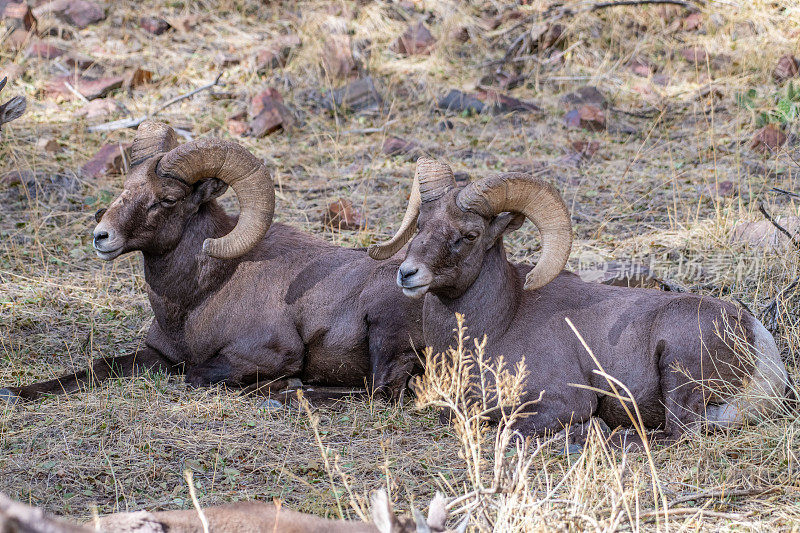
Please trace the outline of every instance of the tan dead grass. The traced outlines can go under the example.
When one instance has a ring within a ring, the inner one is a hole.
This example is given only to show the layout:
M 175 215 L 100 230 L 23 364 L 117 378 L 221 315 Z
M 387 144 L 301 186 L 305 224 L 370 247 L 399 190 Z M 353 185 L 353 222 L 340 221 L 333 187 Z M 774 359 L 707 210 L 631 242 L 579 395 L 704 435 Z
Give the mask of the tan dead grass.
M 95 57 L 112 74 L 137 64 L 156 72 L 154 85 L 114 96 L 136 116 L 217 76 L 217 54 L 241 56 L 242 63 L 225 69 L 226 96 L 200 95 L 164 111 L 159 117 L 198 136 L 210 134 L 226 137 L 225 118 L 242 107 L 246 97 L 267 86 L 276 86 L 304 122 L 292 133 L 238 140 L 273 166 L 278 194 L 277 219 L 318 232 L 322 207 L 342 196 L 364 211 L 368 225 L 361 233 L 323 233 L 339 245 L 363 245 L 395 228 L 403 212 L 414 163 L 380 154 L 385 134 L 415 139 L 475 178 L 519 163 L 521 158 L 552 163 L 569 152 L 568 140 L 597 140 L 600 152 L 582 166 L 554 165 L 551 173 L 573 210 L 577 234 L 572 266 L 588 251 L 612 259 L 655 257 L 673 280 L 696 291 L 742 301 L 758 312 L 799 275 L 796 251 L 755 251 L 729 242 L 730 229 L 739 219 L 756 220 L 759 200 L 773 213 L 798 214 L 798 202 L 768 192 L 771 186 L 798 191 L 795 139 L 778 155 L 763 159 L 747 148 L 755 117 L 736 105 L 736 94 L 755 87 L 764 106 L 778 89 L 770 74 L 779 56 L 798 51 L 795 2 L 733 1 L 708 5 L 702 32 L 675 31 L 655 7 L 615 8 L 565 17 L 566 53 L 558 60 L 541 55 L 517 64 L 529 78 L 512 95 L 541 105 L 542 115 L 449 117 L 455 128 L 440 132 L 434 101 L 450 88 L 473 90 L 517 34 L 512 20 L 489 32 L 481 17 L 486 9 L 518 9 L 531 16 L 545 11 L 544 3 L 515 7 L 495 2 L 416 2 L 433 14 L 428 26 L 440 42 L 430 56 L 398 58 L 387 48 L 405 26 L 403 11 L 391 2 L 267 2 L 225 0 L 199 3 L 113 2 L 107 20 L 60 44 Z M 94 504 L 101 511 L 191 507 L 182 471 L 191 469 L 201 505 L 251 498 L 279 498 L 292 508 L 327 516 L 358 516 L 369 491 L 386 485 L 401 508 L 423 507 L 438 488 L 454 498 L 476 490 L 455 429 L 438 425 L 435 411 L 371 401 L 347 401 L 336 409 L 261 411 L 257 400 L 216 388 L 192 391 L 179 380 L 153 376 L 109 384 L 84 393 L 20 406 L 0 413 L 0 491 L 55 512 L 87 519 Z M 0 43 L 0 69 L 10 62 L 26 65 L 26 75 L 4 91 L 29 96 L 29 114 L 5 127 L 0 145 L 0 178 L 14 169 L 38 173 L 31 187 L 0 185 L 0 385 L 26 383 L 85 366 L 91 358 L 136 349 L 151 320 L 138 257 L 130 256 L 105 265 L 92 257 L 90 238 L 93 212 L 117 194 L 122 179 L 83 180 L 74 173 L 102 143 L 131 140 L 131 130 L 88 135 L 85 120 L 73 117 L 82 104 L 37 98 L 47 78 L 60 73 L 52 62 L 30 59 Z M 706 435 L 676 447 L 652 451 L 660 497 L 653 493 L 654 476 L 644 455 L 619 456 L 594 438 L 580 455 L 562 456 L 549 449 L 536 454 L 518 498 L 498 496 L 473 523 L 481 529 L 514 530 L 523 522 L 527 530 L 797 530 L 800 519 L 797 505 L 800 426 L 794 417 L 730 432 Z M 326 77 L 319 58 L 321 29 L 333 16 L 364 49 L 359 59 L 381 87 L 389 112 L 379 116 L 331 115 L 317 108 L 319 94 L 343 83 Z M 594 134 L 565 130 L 559 98 L 583 84 L 595 84 L 609 97 L 608 132 Z M 294 32 L 304 41 L 285 68 L 260 77 L 252 69 L 252 56 L 269 36 Z M 778 310 L 778 341 L 796 379 L 800 336 L 798 297 L 787 297 Z M 657 501 L 722 489 L 770 489 L 767 493 L 731 498 L 719 496 L 676 505 L 706 510 L 679 514 L 668 521 L 653 512 Z M 190 34 L 145 35 L 135 23 L 143 12 L 168 17 L 201 14 L 202 20 Z M 671 81 L 663 87 L 631 73 L 626 65 L 633 56 L 648 56 Z M 730 58 L 717 65 L 691 66 L 680 57 L 680 48 L 697 45 Z M 535 259 L 538 243 L 532 231 L 511 235 L 506 244 L 517 260 Z M 727 179 L 740 189 L 737 197 L 714 199 L 701 191 Z M 54 136 L 65 150 L 57 155 L 36 153 L 35 142 L 41 136 Z M 448 39 L 452 28 L 465 24 L 473 37 L 466 45 Z M 482 455 L 492 458 L 494 430 L 487 430 Z M 349 130 L 385 125 L 383 134 L 349 134 Z M 674 269 L 681 262 L 707 265 L 703 272 Z M 743 276 L 733 274 L 734 264 L 756 265 Z M 703 96 L 711 84 L 721 96 Z

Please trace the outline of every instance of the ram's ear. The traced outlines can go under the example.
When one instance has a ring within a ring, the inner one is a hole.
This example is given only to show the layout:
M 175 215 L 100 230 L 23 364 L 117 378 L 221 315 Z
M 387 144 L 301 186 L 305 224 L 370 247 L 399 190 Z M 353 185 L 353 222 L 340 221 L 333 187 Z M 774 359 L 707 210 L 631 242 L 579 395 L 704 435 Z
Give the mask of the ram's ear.
M 201 205 L 214 199 L 220 196 L 227 190 L 228 186 L 226 183 L 219 179 L 215 178 L 209 178 L 201 181 L 195 184 L 192 194 L 193 200 L 197 205 Z
M 502 213 L 492 219 L 487 230 L 487 249 L 494 245 L 498 238 L 507 233 L 513 232 L 521 227 L 525 221 L 525 216 L 521 214 L 511 213 Z

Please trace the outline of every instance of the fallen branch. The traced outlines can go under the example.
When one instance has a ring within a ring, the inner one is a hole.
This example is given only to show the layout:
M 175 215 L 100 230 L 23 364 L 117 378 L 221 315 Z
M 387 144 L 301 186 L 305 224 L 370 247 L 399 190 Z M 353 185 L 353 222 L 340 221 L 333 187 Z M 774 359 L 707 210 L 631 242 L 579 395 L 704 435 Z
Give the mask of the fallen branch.
M 781 188 L 773 187 L 772 190 L 779 193 L 794 197 L 800 198 L 800 194 L 782 189 Z
M 598 3 L 593 5 L 588 11 L 594 11 L 607 8 L 622 6 L 649 5 L 652 4 L 661 4 L 676 5 L 688 9 L 693 7 L 693 3 L 679 0 L 618 0 L 620 1 Z
M 762 202 L 759 207 L 759 210 L 768 221 L 776 228 L 781 232 L 786 235 L 792 244 L 800 251 L 800 240 L 796 239 L 797 235 L 793 235 L 785 228 L 776 221 L 767 211 Z
M 123 119 L 87 127 L 87 131 L 92 133 L 113 131 L 128 128 L 135 128 L 145 121 L 167 108 L 177 103 L 218 85 L 223 73 L 221 72 L 214 81 L 193 90 L 185 94 L 176 97 L 168 101 L 159 107 L 153 112 L 147 115 L 134 118 Z
M 776 491 L 778 489 L 774 487 L 770 488 L 739 489 L 727 490 L 724 489 L 712 491 L 702 491 L 682 496 L 675 499 L 669 502 L 668 506 L 671 507 L 678 504 L 702 499 L 713 498 L 750 496 L 761 495 Z
M 659 518 L 664 518 L 676 516 L 695 515 L 702 517 L 720 518 L 732 520 L 739 520 L 753 514 L 753 512 L 749 512 L 741 514 L 735 513 L 729 513 L 707 510 L 699 508 L 676 508 L 672 509 L 644 512 L 638 515 L 638 520 L 643 521 L 650 521 Z

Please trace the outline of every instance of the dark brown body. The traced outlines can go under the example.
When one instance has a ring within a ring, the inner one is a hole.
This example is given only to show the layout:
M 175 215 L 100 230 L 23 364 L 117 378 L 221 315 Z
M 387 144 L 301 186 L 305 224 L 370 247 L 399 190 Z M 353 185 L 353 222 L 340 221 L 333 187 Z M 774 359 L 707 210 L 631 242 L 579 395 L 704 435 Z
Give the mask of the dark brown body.
M 133 167 L 121 195 L 106 210 L 99 212 L 94 244 L 99 256 L 108 261 L 130 251 L 142 251 L 149 298 L 155 317 L 142 348 L 127 356 L 100 359 L 92 369 L 42 383 L 0 390 L 0 400 L 34 399 L 44 393 L 71 392 L 91 380 L 99 381 L 113 375 L 125 376 L 148 368 L 185 374 L 188 382 L 196 387 L 218 383 L 272 392 L 286 388 L 289 378 L 298 378 L 305 384 L 364 388 L 398 398 L 419 364 L 414 348 L 422 345 L 421 304 L 405 298 L 393 279 L 400 260 L 375 261 L 363 250 L 341 248 L 282 224 L 274 224 L 239 256 L 223 259 L 210 256 L 203 243 L 223 241 L 236 233 L 237 220 L 224 212 L 215 199 L 227 189 L 226 183 L 208 176 L 216 172 L 233 179 L 254 168 L 263 178 L 254 185 L 257 193 L 273 189 L 260 162 L 238 145 L 211 140 L 175 147 L 173 132 L 162 124 L 149 124 L 167 138 L 168 154 L 158 151 Z M 157 173 L 161 162 L 177 153 L 179 163 L 193 157 L 215 168 L 197 171 L 201 178 L 194 183 Z M 221 172 L 212 164 L 215 159 L 227 165 Z M 230 166 L 237 158 L 243 162 L 239 170 Z
M 735 306 L 712 298 L 647 289 L 633 289 L 583 282 L 575 273 L 563 272 L 543 288 L 527 291 L 521 289 L 530 266 L 507 263 L 501 242 L 487 253 L 482 271 L 475 282 L 460 298 L 452 299 L 429 293 L 424 297 L 423 326 L 426 343 L 439 352 L 453 344 L 454 312 L 465 314 L 468 329 L 474 335 L 487 334 L 486 352 L 494 356 L 502 355 L 511 366 L 524 358 L 530 372 L 524 401 L 535 401 L 543 390 L 542 400 L 518 428 L 526 435 L 540 435 L 599 416 L 611 427 L 632 425 L 619 400 L 581 386 L 612 392 L 610 383 L 594 371 L 597 366 L 564 319 L 570 319 L 604 369 L 630 389 L 647 427 L 664 429 L 667 434 L 675 435 L 705 419 L 725 425 L 742 418 L 737 409 L 723 414 L 719 407 L 734 394 L 720 395 L 710 393 L 724 384 L 728 391 L 743 389 L 743 379 L 752 375 L 755 360 L 733 349 L 736 341 L 724 333 L 727 327 L 753 347 L 757 341 L 768 343 L 763 326 L 751 316 Z M 761 357 L 771 358 L 772 371 L 765 374 L 775 382 L 775 393 L 781 393 L 785 372 L 774 348 Z M 702 380 L 709 388 L 697 386 Z
M 787 374 L 772 335 L 752 315 L 728 303 L 709 297 L 647 289 L 633 289 L 583 282 L 577 275 L 557 269 L 541 284 L 525 288 L 533 267 L 508 262 L 503 246 L 503 233 L 517 229 L 525 219 L 508 213 L 507 204 L 478 214 L 457 200 L 489 183 L 503 200 L 527 185 L 535 192 L 521 196 L 536 199 L 536 192 L 547 191 L 547 198 L 558 205 L 568 222 L 565 206 L 552 188 L 524 175 L 511 174 L 488 178 L 462 189 L 449 184 L 438 198 L 420 203 L 417 235 L 411 240 L 396 280 L 408 297 L 424 297 L 423 326 L 425 343 L 439 353 L 454 345 L 455 313 L 464 315 L 469 332 L 476 337 L 488 336 L 485 350 L 490 362 L 501 355 L 509 366 L 524 360 L 530 373 L 521 402 L 534 402 L 542 395 L 516 428 L 525 436 L 558 431 L 598 415 L 612 427 L 634 425 L 620 400 L 609 395 L 613 385 L 598 370 L 619 380 L 618 392 L 635 400 L 645 426 L 663 428 L 665 438 L 673 439 L 706 423 L 723 426 L 739 425 L 745 420 L 773 416 L 786 392 Z M 569 318 L 596 358 L 597 364 L 566 322 Z M 560 253 L 564 265 L 570 249 L 565 245 Z

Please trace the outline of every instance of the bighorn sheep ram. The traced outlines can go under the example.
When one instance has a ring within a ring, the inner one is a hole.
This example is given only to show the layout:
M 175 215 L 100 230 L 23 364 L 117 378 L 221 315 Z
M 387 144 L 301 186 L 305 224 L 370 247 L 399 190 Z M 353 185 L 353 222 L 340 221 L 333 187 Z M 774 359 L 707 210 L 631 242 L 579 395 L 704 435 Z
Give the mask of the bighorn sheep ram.
M 27 103 L 25 96 L 17 96 L 0 105 L 0 129 L 2 125 L 18 118 L 25 112 Z M 0 92 L 4 88 L 7 82 L 7 77 L 4 77 L 0 82 Z
M 129 355 L 99 358 L 90 369 L 42 383 L 0 390 L 0 397 L 15 403 L 18 398 L 33 399 L 44 393 L 69 392 L 92 380 L 131 375 L 147 368 L 185 374 L 188 383 L 197 386 L 219 383 L 253 390 L 280 391 L 294 378 L 308 384 L 348 387 L 368 387 L 397 399 L 419 363 L 412 344 L 421 342 L 421 303 L 406 299 L 393 280 L 399 261 L 373 261 L 364 250 L 342 248 L 283 224 L 271 224 L 274 207 L 274 185 L 264 164 L 239 144 L 208 137 L 178 146 L 175 132 L 165 124 L 147 121 L 140 126 L 131 149 L 132 167 L 120 196 L 105 210 L 98 211 L 93 243 L 98 256 L 108 262 L 127 252 L 142 251 L 149 299 L 155 316 L 143 346 Z M 237 220 L 227 215 L 215 199 L 230 185 L 236 194 L 242 212 Z
M 631 391 L 646 426 L 663 429 L 662 439 L 672 440 L 703 423 L 726 426 L 773 413 L 787 389 L 787 374 L 772 336 L 757 319 L 731 304 L 708 297 L 646 289 L 623 288 L 584 282 L 576 275 L 563 270 L 570 253 L 572 237 L 570 215 L 558 192 L 549 184 L 528 174 L 507 173 L 490 176 L 458 188 L 448 165 L 425 157 L 419 159 L 408 208 L 399 230 L 391 240 L 370 249 L 371 257 L 386 260 L 411 240 L 397 275 L 397 283 L 408 297 L 424 298 L 423 327 L 425 344 L 440 352 L 452 344 L 456 312 L 464 315 L 471 331 L 487 336 L 486 352 L 490 358 L 502 355 L 511 366 L 524 358 L 530 371 L 524 401 L 534 401 L 544 392 L 534 411 L 516 427 L 524 435 L 537 435 L 585 422 L 597 415 L 612 427 L 632 425 L 620 401 L 606 394 L 611 387 L 565 320 L 569 317 L 606 373 L 619 379 Z M 519 228 L 527 217 L 539 230 L 542 242 L 541 258 L 535 267 L 508 262 L 503 245 L 503 234 Z
M 240 533 L 464 533 L 467 523 L 466 518 L 455 531 L 446 529 L 447 513 L 445 498 L 439 493 L 431 502 L 428 519 L 416 512 L 414 517 L 396 517 L 385 491 L 381 490 L 372 494 L 371 513 L 374 525 L 362 522 L 329 520 L 293 511 L 267 503 L 255 502 L 242 502 L 204 509 L 203 514 L 208 523 L 208 530 L 213 532 Z M 198 513 L 194 510 L 150 512 L 144 511 L 113 514 L 99 518 L 96 522 L 80 525 L 47 515 L 40 510 L 14 501 L 0 494 L 0 533 L 203 533 L 204 527 Z

